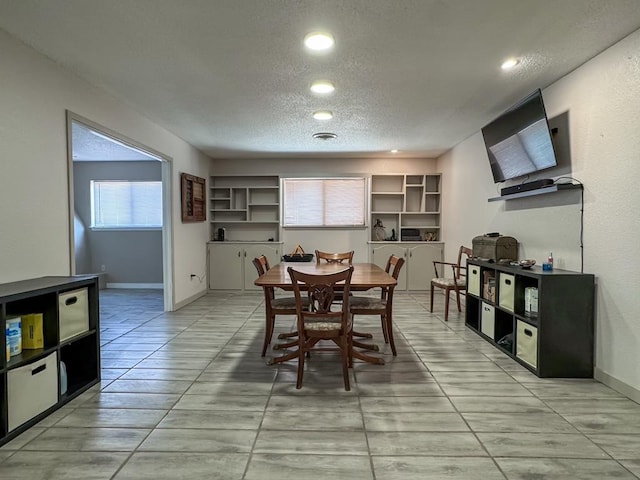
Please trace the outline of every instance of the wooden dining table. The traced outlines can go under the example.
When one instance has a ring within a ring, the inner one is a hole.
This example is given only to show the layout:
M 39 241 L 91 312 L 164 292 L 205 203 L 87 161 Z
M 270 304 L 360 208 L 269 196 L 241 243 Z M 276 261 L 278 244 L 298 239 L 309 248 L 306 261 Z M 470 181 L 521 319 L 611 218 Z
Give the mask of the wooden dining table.
M 291 267 L 295 270 L 310 274 L 327 274 L 345 269 L 349 265 L 338 263 L 294 262 L 280 262 L 255 280 L 254 285 L 262 287 L 280 288 L 286 290 L 292 290 L 292 284 L 287 268 Z M 352 274 L 350 287 L 351 291 L 364 291 L 378 287 L 390 287 L 398 284 L 395 278 L 377 265 L 372 263 L 353 263 L 354 270 Z M 384 359 L 366 354 L 354 348 L 353 356 L 363 361 L 378 364 L 384 364 Z M 274 358 L 271 363 L 280 363 L 297 357 L 297 352 Z M 392 323 L 389 319 L 388 328 L 392 329 Z

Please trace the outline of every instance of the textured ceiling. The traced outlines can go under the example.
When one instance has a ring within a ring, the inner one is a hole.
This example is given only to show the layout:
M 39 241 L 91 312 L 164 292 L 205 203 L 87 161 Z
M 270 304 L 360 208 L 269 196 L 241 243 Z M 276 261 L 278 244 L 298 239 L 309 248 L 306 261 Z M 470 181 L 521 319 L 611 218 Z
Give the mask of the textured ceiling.
M 537 88 L 544 88 L 640 27 L 639 0 L 138 0 L 0 0 L 0 27 L 88 81 L 112 93 L 143 114 L 215 158 L 363 156 L 389 156 L 389 149 L 400 149 L 399 155 L 429 157 L 442 153 L 475 132 L 516 101 Z M 331 31 L 337 42 L 332 52 L 322 55 L 306 53 L 301 43 L 306 32 L 319 29 Z M 329 97 L 311 95 L 308 87 L 314 79 L 331 79 L 338 89 Z M 501 61 L 510 56 L 524 57 L 522 65 L 507 74 L 500 70 Z M 331 109 L 336 117 L 328 122 L 315 121 L 310 115 L 317 109 Z M 337 139 L 324 141 L 312 138 L 313 132 L 336 132 Z

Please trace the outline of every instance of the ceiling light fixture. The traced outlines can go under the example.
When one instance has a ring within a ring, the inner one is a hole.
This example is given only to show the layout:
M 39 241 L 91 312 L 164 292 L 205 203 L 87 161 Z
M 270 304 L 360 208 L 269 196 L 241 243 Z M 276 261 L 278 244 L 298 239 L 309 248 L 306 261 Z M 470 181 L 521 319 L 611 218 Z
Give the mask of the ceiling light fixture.
M 318 132 L 320 133 L 316 133 L 312 134 L 313 138 L 324 140 L 328 140 L 337 138 L 337 136 L 335 133 L 323 132 Z
M 316 51 L 323 51 L 331 49 L 334 45 L 334 39 L 332 35 L 328 33 L 322 32 L 311 32 L 305 36 L 304 40 L 304 44 L 308 49 Z
M 331 111 L 325 110 L 320 110 L 322 111 L 317 111 L 313 113 L 313 118 L 317 120 L 329 120 L 333 118 L 333 114 Z
M 327 94 L 331 93 L 335 90 L 335 86 L 331 82 L 327 81 L 316 81 L 311 85 L 310 90 L 315 93 L 320 94 Z
M 392 153 L 394 154 L 399 152 L 398 151 L 397 149 L 393 149 L 389 152 Z
M 520 60 L 516 58 L 510 58 L 503 62 L 501 66 L 502 70 L 509 70 L 513 68 L 519 64 Z

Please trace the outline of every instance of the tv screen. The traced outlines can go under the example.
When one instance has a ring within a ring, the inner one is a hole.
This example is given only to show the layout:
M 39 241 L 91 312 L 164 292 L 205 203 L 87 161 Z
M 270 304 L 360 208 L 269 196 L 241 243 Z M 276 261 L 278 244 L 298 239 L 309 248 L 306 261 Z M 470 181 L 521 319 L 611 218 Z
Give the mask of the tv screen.
M 527 175 L 538 171 L 557 166 L 557 162 L 541 93 L 539 89 L 515 105 L 489 124 L 482 128 L 482 132 L 493 176 L 495 183 Z

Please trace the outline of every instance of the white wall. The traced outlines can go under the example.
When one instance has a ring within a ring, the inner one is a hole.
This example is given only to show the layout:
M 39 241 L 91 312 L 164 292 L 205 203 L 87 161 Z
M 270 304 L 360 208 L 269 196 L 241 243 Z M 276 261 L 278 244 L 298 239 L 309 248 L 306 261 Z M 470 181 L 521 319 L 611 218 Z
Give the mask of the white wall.
M 282 177 L 294 177 L 354 175 L 361 175 L 368 177 L 372 174 L 394 173 L 419 174 L 436 173 L 436 159 L 406 158 L 369 159 L 353 158 L 344 159 L 294 159 L 266 160 L 262 159 L 242 160 L 214 160 L 211 165 L 210 175 L 278 175 Z M 323 251 L 345 251 L 354 250 L 354 262 L 367 262 L 369 253 L 368 246 L 369 230 L 348 228 L 340 229 L 306 229 L 282 229 L 283 252 L 290 252 L 299 244 L 308 253 L 313 253 L 315 249 Z
M 638 121 L 640 110 L 640 31 L 637 31 L 556 83 L 542 90 L 549 118 L 568 115 L 569 131 L 558 134 L 568 136 L 571 153 L 571 175 L 585 184 L 584 235 L 584 272 L 596 274 L 596 377 L 640 401 L 640 297 L 633 289 L 640 284 L 640 260 L 636 254 L 640 233 L 638 180 L 640 176 L 640 125 Z M 521 243 L 520 258 L 533 258 L 541 263 L 551 249 L 560 268 L 580 271 L 580 193 L 569 192 L 506 202 L 487 203 L 487 198 L 497 196 L 480 133 L 476 133 L 438 160 L 438 169 L 443 172 L 444 237 L 447 244 L 447 256 L 452 257 L 455 245 L 469 245 L 473 236 L 492 231 L 515 236 Z M 545 178 L 554 172 L 545 175 L 542 171 L 538 178 Z
M 70 264 L 66 126 L 65 110 L 70 110 L 172 158 L 172 193 L 174 293 L 175 302 L 180 303 L 205 291 L 207 284 L 189 280 L 191 272 L 203 276 L 206 269 L 205 243 L 208 237 L 207 223 L 182 224 L 180 218 L 180 171 L 207 177 L 210 160 L 200 152 L 103 91 L 90 85 L 0 30 L 0 50 L 2 54 L 2 67 L 0 71 L 0 214 L 0 283 L 48 275 L 66 275 L 70 273 Z

